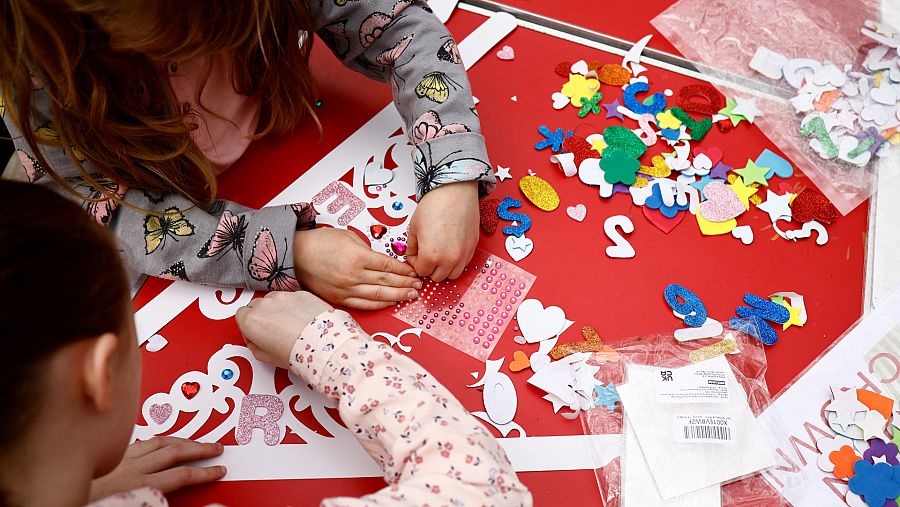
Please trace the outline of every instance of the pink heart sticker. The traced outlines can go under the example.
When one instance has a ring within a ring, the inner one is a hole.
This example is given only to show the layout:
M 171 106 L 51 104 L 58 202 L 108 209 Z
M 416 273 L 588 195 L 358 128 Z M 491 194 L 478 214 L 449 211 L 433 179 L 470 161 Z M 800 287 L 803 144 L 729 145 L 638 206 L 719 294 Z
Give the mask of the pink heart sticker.
M 158 425 L 163 423 L 168 420 L 172 413 L 173 408 L 171 404 L 167 403 L 162 404 L 152 404 L 149 409 L 150 418 Z
M 575 206 L 571 206 L 567 207 L 566 212 L 569 217 L 579 222 L 581 222 L 585 219 L 586 215 L 586 206 L 583 204 L 578 204 Z
M 698 212 L 703 218 L 711 222 L 725 222 L 737 217 L 746 211 L 742 202 L 735 192 L 729 187 L 722 182 L 715 181 L 706 185 L 704 189 L 704 194 L 707 200 L 700 204 Z
M 693 150 L 695 157 L 699 155 L 706 155 L 709 159 L 711 163 L 712 168 L 722 160 L 723 154 L 722 150 L 716 147 L 708 147 L 706 148 L 698 147 Z
M 503 60 L 513 60 L 515 56 L 515 52 L 511 46 L 505 45 L 497 53 L 497 57 Z

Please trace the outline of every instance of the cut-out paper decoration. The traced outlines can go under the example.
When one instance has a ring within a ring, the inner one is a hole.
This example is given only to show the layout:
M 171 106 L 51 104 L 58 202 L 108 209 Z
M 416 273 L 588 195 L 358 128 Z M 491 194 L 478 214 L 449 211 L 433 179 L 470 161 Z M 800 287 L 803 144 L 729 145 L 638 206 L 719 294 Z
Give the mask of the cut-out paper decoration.
M 791 240 L 795 241 L 798 239 L 802 239 L 811 237 L 814 230 L 817 233 L 816 244 L 820 246 L 827 244 L 829 238 L 828 233 L 824 226 L 816 221 L 815 220 L 804 223 L 800 229 L 785 231 L 785 238 Z
M 511 46 L 505 45 L 496 53 L 497 57 L 502 60 L 507 60 L 507 61 L 515 59 L 515 54 L 514 50 Z
M 513 354 L 513 361 L 511 361 L 508 367 L 511 372 L 518 372 L 530 367 L 531 365 L 528 355 L 520 350 L 516 350 Z
M 497 213 L 500 219 L 516 222 L 521 222 L 517 225 L 507 226 L 503 227 L 503 233 L 507 235 L 513 235 L 521 238 L 530 228 L 532 224 L 531 218 L 527 215 L 523 213 L 510 212 L 510 208 L 518 208 L 522 207 L 522 202 L 507 196 L 498 204 Z
M 857 397 L 861 403 L 869 409 L 879 413 L 887 419 L 891 418 L 893 413 L 893 409 L 895 402 L 892 398 L 876 393 L 867 389 L 856 389 Z
M 550 351 L 555 347 L 559 336 L 539 341 L 538 350 L 529 356 L 530 366 L 533 371 L 536 372 L 545 367 L 551 363 L 551 359 L 549 355 Z M 563 326 L 563 332 L 567 327 L 569 326 Z
M 404 303 L 395 308 L 393 315 L 410 326 L 424 329 L 424 332 L 479 360 L 486 359 L 506 329 L 534 282 L 535 277 L 512 263 L 482 250 L 478 249 L 459 279 L 439 283 L 426 280 L 418 299 Z
M 519 237 L 510 235 L 505 241 L 505 247 L 507 252 L 513 260 L 517 262 L 522 260 L 529 255 L 530 255 L 533 250 L 534 246 L 533 240 L 524 236 Z
M 900 484 L 894 480 L 894 469 L 889 465 L 885 463 L 872 464 L 864 460 L 859 460 L 854 465 L 854 476 L 849 479 L 848 484 L 852 492 L 860 495 L 869 506 L 884 506 L 888 500 L 893 500 L 900 496 Z
M 495 175 L 498 179 L 501 182 L 511 178 L 510 171 L 510 167 L 503 167 L 498 165 L 495 172 Z
M 385 185 L 389 183 L 393 178 L 393 171 L 385 168 L 380 163 L 372 162 L 366 166 L 364 173 L 364 185 L 368 186 Z
M 392 347 L 396 346 L 400 350 L 406 353 L 411 352 L 412 347 L 401 342 L 402 337 L 408 335 L 412 335 L 417 338 L 421 338 L 422 329 L 413 327 L 405 330 L 396 335 L 385 332 L 379 332 L 371 335 L 372 339 L 380 338 L 384 338 L 388 343 Z
M 732 317 L 729 321 L 729 326 L 733 329 L 739 330 L 752 335 L 759 339 L 766 345 L 772 345 L 778 340 L 778 335 L 767 321 L 783 324 L 791 317 L 787 309 L 780 305 L 751 294 L 746 294 L 743 301 L 750 306 L 739 306 L 736 310 L 738 317 Z
M 594 407 L 603 407 L 610 411 L 615 411 L 615 405 L 620 401 L 613 382 L 611 382 L 607 385 L 597 384 L 594 387 L 595 398 L 594 403 Z
M 646 70 L 646 68 L 640 64 L 641 59 L 641 55 L 643 51 L 652 37 L 652 33 L 644 37 L 637 42 L 628 50 L 624 56 L 621 66 L 630 70 L 633 76 L 637 76 Z
M 479 203 L 480 224 L 482 228 L 486 233 L 490 234 L 494 233 L 499 222 L 498 207 L 501 201 L 498 199 L 489 199 L 482 199 Z
M 731 231 L 732 236 L 741 241 L 745 245 L 749 245 L 753 243 L 754 237 L 753 229 L 749 226 L 745 225 L 736 227 Z
M 522 334 L 525 338 L 527 343 L 536 343 L 559 335 L 566 323 L 565 312 L 557 306 L 544 307 L 538 299 L 528 299 L 521 303 L 516 314 L 517 321 Z
M 553 361 L 538 370 L 528 379 L 528 383 L 548 393 L 544 398 L 553 404 L 555 414 L 563 407 L 567 407 L 576 414 L 581 410 L 589 410 L 593 405 L 593 388 L 596 382 L 594 377 L 601 367 L 588 364 L 591 353 L 575 353 L 557 361 Z
M 580 203 L 574 206 L 569 206 L 566 208 L 566 212 L 569 217 L 578 222 L 582 222 L 586 217 L 587 209 L 585 205 Z
M 685 324 L 691 327 L 698 328 L 706 324 L 708 317 L 708 313 L 706 307 L 697 295 L 688 289 L 678 284 L 669 284 L 664 290 L 664 298 L 666 302 L 679 318 L 681 318 Z
M 145 348 L 149 352 L 156 352 L 164 348 L 168 344 L 168 340 L 164 337 L 158 334 L 155 334 L 147 340 Z
M 486 412 L 491 421 L 498 425 L 502 425 L 512 422 L 517 408 L 517 393 L 514 385 L 509 377 L 500 371 L 504 362 L 505 358 L 494 360 L 488 360 L 485 364 L 485 373 L 476 383 L 466 386 L 471 388 L 478 387 L 483 387 L 483 400 Z
M 553 211 L 559 206 L 560 200 L 559 196 L 554 188 L 545 180 L 535 175 L 529 175 L 521 178 L 519 182 L 520 189 L 525 196 L 529 201 L 540 209 L 546 211 Z
M 628 216 L 624 215 L 615 215 L 606 219 L 604 223 L 604 233 L 609 239 L 613 241 L 613 245 L 607 247 L 605 251 L 607 256 L 613 258 L 632 258 L 637 254 L 632 246 L 622 235 L 622 233 L 629 234 L 634 233 L 634 224 Z M 618 228 L 623 232 L 621 233 L 616 229 Z

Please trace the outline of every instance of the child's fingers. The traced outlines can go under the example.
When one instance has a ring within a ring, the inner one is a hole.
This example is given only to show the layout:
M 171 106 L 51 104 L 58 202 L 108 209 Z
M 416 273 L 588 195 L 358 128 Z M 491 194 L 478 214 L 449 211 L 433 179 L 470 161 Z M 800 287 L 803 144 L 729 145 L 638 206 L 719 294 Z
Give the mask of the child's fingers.
M 394 302 L 379 301 L 375 301 L 358 297 L 350 297 L 342 300 L 342 305 L 352 309 L 369 311 L 380 310 L 394 305 Z
M 449 279 L 454 280 L 460 277 L 466 266 L 469 262 L 460 263 L 451 270 L 448 276 Z
M 364 261 L 363 267 L 369 270 L 394 273 L 401 275 L 412 277 L 416 275 L 415 270 L 407 264 L 387 255 L 369 250 Z
M 392 303 L 414 299 L 418 297 L 418 293 L 415 289 L 391 287 L 380 285 L 375 285 L 361 284 L 350 289 L 350 296 L 378 302 L 387 302 Z
M 395 274 L 390 272 L 382 271 L 367 270 L 362 273 L 362 278 L 361 282 L 365 284 L 380 285 L 390 287 L 413 289 L 421 289 L 423 283 L 419 279 L 414 277 Z
M 446 264 L 438 264 L 435 268 L 430 277 L 432 281 L 439 282 L 445 280 L 450 273 L 453 266 Z
M 184 439 L 177 440 L 143 457 L 140 468 L 146 473 L 152 473 L 170 468 L 181 463 L 201 459 L 211 458 L 223 454 L 223 445 L 216 443 L 202 443 Z
M 203 484 L 215 481 L 224 477 L 227 471 L 224 466 L 199 467 L 193 466 L 182 466 L 171 468 L 148 476 L 148 484 L 152 486 L 166 494 L 188 486 Z

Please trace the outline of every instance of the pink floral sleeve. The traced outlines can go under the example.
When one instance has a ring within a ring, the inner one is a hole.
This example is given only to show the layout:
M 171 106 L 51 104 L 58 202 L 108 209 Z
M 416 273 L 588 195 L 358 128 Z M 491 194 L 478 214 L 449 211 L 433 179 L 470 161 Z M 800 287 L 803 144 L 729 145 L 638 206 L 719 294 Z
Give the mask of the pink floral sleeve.
M 333 310 L 319 316 L 303 330 L 293 348 L 290 360 L 291 370 L 313 385 L 316 389 L 335 400 L 344 423 L 357 437 L 365 449 L 381 467 L 389 486 L 373 494 L 358 498 L 334 498 L 323 500 L 322 506 L 373 506 L 377 505 L 532 506 L 531 494 L 518 479 L 501 447 L 480 422 L 473 418 L 448 391 L 418 364 L 365 334 L 346 312 Z
M 148 487 L 137 489 L 117 494 L 92 503 L 85 507 L 168 507 L 168 502 L 160 491 L 154 488 Z

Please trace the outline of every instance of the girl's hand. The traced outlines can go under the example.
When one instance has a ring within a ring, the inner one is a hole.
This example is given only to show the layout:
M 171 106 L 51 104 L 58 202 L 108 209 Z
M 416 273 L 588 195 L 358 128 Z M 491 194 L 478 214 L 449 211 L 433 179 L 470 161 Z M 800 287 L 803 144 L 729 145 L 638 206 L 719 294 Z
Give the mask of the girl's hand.
M 236 316 L 237 323 L 253 355 L 260 361 L 287 369 L 292 348 L 303 329 L 318 315 L 333 309 L 328 303 L 308 292 L 270 292 L 263 298 L 254 299 L 246 306 L 238 309 Z
M 186 462 L 214 457 L 223 454 L 223 445 L 216 443 L 201 443 L 174 437 L 155 437 L 149 440 L 136 442 L 128 447 L 122 460 L 116 468 L 106 475 L 91 481 L 90 501 L 94 502 L 113 495 L 145 487 L 153 487 L 166 494 L 187 486 L 203 484 L 215 481 L 225 476 L 227 470 L 222 466 L 204 467 L 181 465 Z
M 417 298 L 422 282 L 416 278 L 415 270 L 408 265 L 384 254 L 375 252 L 352 231 L 328 228 L 296 232 L 294 239 L 295 272 L 298 280 L 304 288 L 313 292 L 331 303 L 362 310 L 375 310 L 388 307 L 397 302 Z
M 479 238 L 479 220 L 478 181 L 467 181 L 444 185 L 429 192 L 418 204 L 410 223 L 408 242 L 407 260 L 419 275 L 440 282 L 447 278 L 454 279 L 458 278 L 472 257 Z

